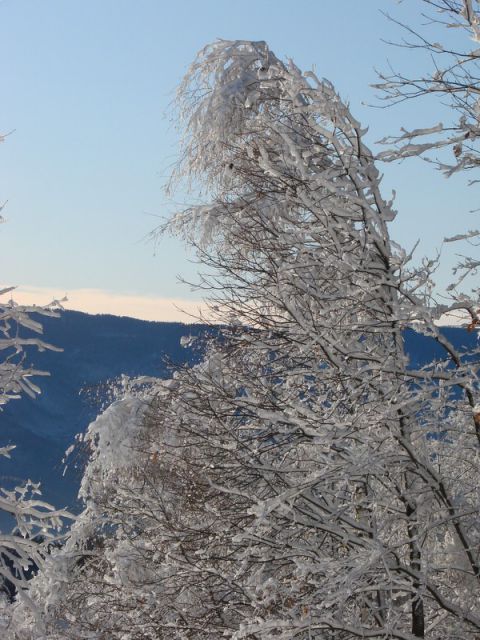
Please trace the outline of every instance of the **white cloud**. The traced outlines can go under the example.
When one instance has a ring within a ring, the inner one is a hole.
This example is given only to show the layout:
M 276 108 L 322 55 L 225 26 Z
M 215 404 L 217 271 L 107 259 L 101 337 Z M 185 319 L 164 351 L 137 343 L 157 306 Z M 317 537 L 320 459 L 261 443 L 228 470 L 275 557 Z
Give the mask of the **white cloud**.
M 439 326 L 460 327 L 470 324 L 471 320 L 471 316 L 464 310 L 458 309 L 460 310 L 451 311 L 442 315 L 435 323 Z
M 69 301 L 61 303 L 67 309 L 77 310 L 92 314 L 108 314 L 128 316 L 145 320 L 166 321 L 195 322 L 202 312 L 206 315 L 206 305 L 201 302 L 183 299 L 136 295 L 120 294 L 98 289 L 74 289 L 66 292 L 51 288 L 21 285 L 13 291 L 13 298 L 18 304 L 39 305 L 46 305 L 54 299 L 61 299 L 66 295 Z

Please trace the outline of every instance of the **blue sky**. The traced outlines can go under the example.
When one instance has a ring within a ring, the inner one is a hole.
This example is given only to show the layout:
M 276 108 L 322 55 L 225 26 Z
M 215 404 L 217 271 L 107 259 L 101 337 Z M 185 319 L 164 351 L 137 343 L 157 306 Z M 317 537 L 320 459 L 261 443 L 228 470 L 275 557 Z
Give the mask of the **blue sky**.
M 246 0 L 236 3 L 225 0 L 81 0 L 0 0 L 0 76 L 2 80 L 0 132 L 14 131 L 0 148 L 0 201 L 8 200 L 0 236 L 0 284 L 17 284 L 27 301 L 46 302 L 50 296 L 70 295 L 69 307 L 163 319 L 178 317 L 171 300 L 191 311 L 199 296 L 177 281 L 177 274 L 193 281 L 196 270 L 181 243 L 168 239 L 155 246 L 145 238 L 174 207 L 161 191 L 179 149 L 170 106 L 176 87 L 198 50 L 216 38 L 266 40 L 277 55 L 289 57 L 306 70 L 314 64 L 318 74 L 332 80 L 363 124 L 370 127 L 368 138 L 370 144 L 403 125 L 428 126 L 449 115 L 434 105 L 409 104 L 395 109 L 375 109 L 365 105 L 376 100 L 370 84 L 376 80 L 374 67 L 385 68 L 387 58 L 403 69 L 418 65 L 418 57 L 407 56 L 405 50 L 388 47 L 381 39 L 399 39 L 399 30 L 380 13 L 380 8 L 417 25 L 419 1 L 400 3 L 391 0 Z M 468 212 L 475 207 L 476 190 L 467 188 L 465 176 L 448 181 L 420 161 L 385 167 L 385 192 L 396 188 L 399 213 L 391 234 L 407 248 L 421 237 L 420 255 L 434 252 L 445 236 L 457 234 L 477 223 Z M 445 277 L 445 269 L 439 273 L 440 284 Z

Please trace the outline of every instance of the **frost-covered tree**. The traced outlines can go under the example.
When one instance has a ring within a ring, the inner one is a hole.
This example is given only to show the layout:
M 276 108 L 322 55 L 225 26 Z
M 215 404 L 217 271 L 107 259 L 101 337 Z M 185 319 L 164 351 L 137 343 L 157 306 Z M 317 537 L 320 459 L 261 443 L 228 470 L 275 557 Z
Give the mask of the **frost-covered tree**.
M 162 443 L 173 445 L 177 432 L 176 421 L 181 415 L 180 400 L 182 396 L 180 380 L 156 382 L 154 388 L 139 390 L 138 383 L 131 387 L 91 424 L 81 441 L 90 454 L 80 491 L 85 508 L 73 525 L 65 544 L 47 558 L 42 571 L 32 582 L 30 595 L 42 611 L 45 637 L 53 639 L 107 638 L 150 639 L 170 638 L 177 628 L 176 617 L 184 612 L 199 619 L 207 606 L 208 588 L 201 589 L 195 600 L 196 584 L 181 580 L 177 572 L 182 555 L 193 553 L 193 544 L 198 545 L 200 529 L 205 530 L 208 525 L 204 519 L 208 514 L 198 493 L 199 477 L 192 478 L 187 461 L 198 460 L 194 447 L 183 447 L 165 456 Z M 21 604 L 16 607 L 10 628 L 13 638 L 25 640 L 36 638 L 38 624 L 29 607 Z M 157 403 L 161 403 L 172 422 L 167 426 L 151 416 Z
M 439 100 L 449 108 L 449 122 L 438 122 L 423 123 L 413 130 L 403 130 L 400 136 L 388 138 L 386 142 L 397 142 L 397 148 L 383 153 L 382 159 L 389 160 L 415 156 L 423 156 L 434 162 L 448 176 L 459 171 L 477 169 L 480 164 L 478 144 L 480 107 L 479 81 L 480 3 L 476 0 L 422 0 L 416 4 L 425 10 L 421 27 L 399 23 L 404 32 L 404 38 L 398 44 L 405 50 L 412 50 L 419 61 L 417 75 L 408 74 L 401 69 L 390 68 L 389 72 L 381 72 L 377 86 L 386 102 L 391 104 L 418 99 Z M 450 152 L 449 158 L 444 154 L 438 161 L 431 155 L 446 147 Z
M 480 132 L 480 48 L 480 3 L 476 0 L 421 0 L 417 5 L 423 9 L 421 26 L 400 23 L 395 20 L 403 30 L 403 39 L 395 44 L 415 56 L 419 63 L 415 65 L 416 74 L 391 66 L 388 72 L 379 72 L 379 81 L 375 88 L 380 90 L 379 96 L 387 107 L 403 102 L 420 101 L 432 105 L 431 113 L 438 113 L 437 106 L 443 105 L 442 121 L 435 115 L 430 122 L 418 121 L 414 128 L 402 128 L 400 133 L 386 137 L 381 141 L 389 148 L 377 155 L 380 160 L 389 162 L 411 158 L 420 157 L 431 163 L 447 177 L 463 172 L 470 176 L 470 185 L 478 184 L 476 172 L 480 166 L 480 151 L 478 143 Z M 477 255 L 461 257 L 455 269 L 456 279 L 450 286 L 450 292 L 456 292 L 457 300 L 462 301 L 462 285 L 468 276 L 476 275 L 480 262 Z M 468 240 L 477 247 L 479 232 L 474 229 L 445 240 L 450 241 Z M 472 317 L 472 328 L 477 325 Z
M 192 412 L 200 404 L 206 424 L 214 423 L 224 437 L 216 447 L 229 458 L 212 484 L 252 501 L 246 511 L 253 519 L 233 539 L 243 547 L 233 573 L 245 589 L 243 604 L 250 610 L 234 633 L 236 637 L 425 637 L 473 636 L 479 631 L 475 600 L 478 596 L 478 496 L 474 481 L 480 435 L 477 403 L 477 355 L 457 353 L 434 324 L 440 310 L 430 306 L 430 264 L 413 270 L 406 254 L 390 241 L 387 226 L 395 213 L 380 193 L 380 177 L 359 125 L 329 83 L 278 60 L 264 43 L 219 42 L 203 50 L 180 90 L 185 128 L 183 173 L 204 185 L 213 203 L 191 209 L 175 217 L 171 224 L 198 248 L 201 259 L 213 274 L 201 284 L 210 289 L 218 319 L 233 327 L 218 348 L 209 374 L 196 383 L 200 399 L 192 401 Z M 408 368 L 401 331 L 411 326 L 443 345 L 444 357 L 421 371 Z M 453 306 L 463 304 L 476 323 L 476 301 L 452 299 Z
M 65 510 L 58 510 L 41 500 L 39 485 L 29 480 L 24 485 L 0 488 L 0 508 L 4 514 L 11 516 L 12 526 L 11 531 L 0 532 L 0 579 L 13 585 L 21 598 L 28 598 L 25 592 L 27 580 L 33 568 L 41 566 L 49 545 L 53 543 L 60 534 L 63 524 L 62 518 L 69 516 Z M 34 368 L 27 361 L 27 350 L 33 348 L 41 350 L 56 348 L 41 339 L 42 327 L 34 315 L 56 316 L 57 303 L 43 307 L 17 305 L 12 299 L 0 304 L 0 352 L 2 356 L 0 363 L 0 405 L 4 405 L 11 400 L 18 399 L 23 392 L 33 397 L 41 391 L 31 378 L 35 376 L 48 375 L 48 373 Z M 0 455 L 8 457 L 15 448 L 15 444 L 6 444 L 0 448 Z M 4 295 L 11 292 L 13 288 L 5 288 L 0 293 Z
M 29 595 L 43 614 L 41 618 L 44 638 L 96 638 L 135 637 L 135 613 L 142 601 L 141 579 L 146 577 L 134 556 L 135 547 L 129 548 L 121 543 L 122 529 L 138 537 L 142 530 L 142 514 L 134 508 L 134 498 L 142 493 L 142 485 L 145 481 L 142 471 L 147 463 L 142 448 L 143 416 L 148 405 L 138 394 L 128 393 L 108 407 L 90 426 L 82 438 L 83 446 L 89 451 L 90 459 L 81 484 L 80 496 L 85 502 L 85 509 L 70 528 L 66 541 L 46 558 L 41 571 L 31 583 Z M 15 608 L 10 627 L 12 639 L 36 640 L 38 631 L 38 614 L 27 605 L 20 603 Z M 146 625 L 145 616 L 141 622 Z
M 480 634 L 479 489 L 480 406 L 478 402 L 478 353 L 454 349 L 435 324 L 444 307 L 432 307 L 430 262 L 414 268 L 405 252 L 389 238 L 388 225 L 396 213 L 380 192 L 380 176 L 360 126 L 329 82 L 278 59 L 263 42 L 219 41 L 201 51 L 179 90 L 180 113 L 185 130 L 182 160 L 176 175 L 199 187 L 205 203 L 177 214 L 168 226 L 195 247 L 206 270 L 200 285 L 209 292 L 211 313 L 219 324 L 218 335 L 208 340 L 203 363 L 181 371 L 167 384 L 153 386 L 148 396 L 115 404 L 89 430 L 90 457 L 82 490 L 86 507 L 67 546 L 50 559 L 50 568 L 33 589 L 43 606 L 51 640 L 92 637 L 131 640 L 167 638 L 296 639 L 397 638 L 401 640 L 475 638 Z M 408 365 L 403 332 L 416 330 L 440 345 L 443 355 L 421 369 Z M 452 307 L 462 306 L 477 324 L 478 300 L 452 298 Z M 60 583 L 55 602 L 45 597 Z M 25 624 L 18 637 L 28 638 Z

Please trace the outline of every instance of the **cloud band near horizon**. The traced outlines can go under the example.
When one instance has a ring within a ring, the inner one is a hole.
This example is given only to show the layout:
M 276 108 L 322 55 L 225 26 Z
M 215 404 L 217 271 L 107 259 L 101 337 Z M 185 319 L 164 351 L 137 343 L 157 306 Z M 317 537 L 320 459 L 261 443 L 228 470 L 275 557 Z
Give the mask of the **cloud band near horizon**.
M 152 321 L 171 321 L 189 323 L 200 321 L 201 314 L 206 315 L 207 308 L 205 303 L 186 299 L 139 295 L 121 294 L 99 289 L 80 288 L 64 292 L 58 289 L 25 285 L 19 285 L 12 293 L 12 298 L 19 304 L 42 306 L 48 304 L 53 300 L 60 300 L 66 296 L 68 300 L 61 303 L 67 310 L 75 310 L 93 314 L 110 314 L 135 318 Z

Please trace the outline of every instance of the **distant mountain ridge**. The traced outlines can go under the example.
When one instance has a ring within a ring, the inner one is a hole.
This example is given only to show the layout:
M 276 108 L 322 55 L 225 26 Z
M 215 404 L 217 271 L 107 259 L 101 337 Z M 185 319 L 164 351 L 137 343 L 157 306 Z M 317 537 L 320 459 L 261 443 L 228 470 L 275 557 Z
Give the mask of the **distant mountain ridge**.
M 76 434 L 83 431 L 99 412 L 104 394 L 105 383 L 123 374 L 130 376 L 146 375 L 165 378 L 170 375 L 169 362 L 174 366 L 198 360 L 199 354 L 181 346 L 180 338 L 187 335 L 198 335 L 208 330 L 205 326 L 165 322 L 152 322 L 109 315 L 93 315 L 72 311 L 64 311 L 59 319 L 41 318 L 46 341 L 63 348 L 63 352 L 30 352 L 30 358 L 36 367 L 50 372 L 50 377 L 37 379 L 43 393 L 34 400 L 27 397 L 9 403 L 0 415 L 0 446 L 11 442 L 17 445 L 10 460 L 0 458 L 0 486 L 17 484 L 26 479 L 41 481 L 44 499 L 58 507 L 74 507 L 79 481 L 79 473 L 70 467 L 65 476 L 62 461 L 65 451 L 72 443 Z M 406 347 L 413 367 L 423 366 L 442 353 L 435 341 L 409 330 L 405 332 Z M 478 344 L 478 334 L 461 328 L 445 327 L 442 331 L 454 345 L 470 349 Z
M 42 352 L 31 351 L 28 356 L 36 368 L 50 372 L 50 376 L 35 379 L 43 392 L 35 399 L 24 397 L 10 402 L 0 414 L 0 445 L 12 443 L 16 445 L 11 460 L 0 458 L 0 486 L 11 486 L 27 479 L 41 483 L 43 498 L 58 507 L 74 505 L 79 481 L 78 473 L 71 469 L 64 475 L 64 466 L 60 460 L 78 432 L 84 431 L 100 410 L 103 396 L 102 384 L 123 374 L 130 376 L 146 375 L 164 378 L 170 376 L 169 361 L 173 366 L 194 361 L 198 357 L 191 349 L 180 346 L 180 337 L 187 335 L 197 335 L 206 330 L 205 326 L 166 322 L 152 322 L 110 315 L 91 315 L 74 311 L 64 311 L 59 318 L 39 317 L 44 329 L 44 337 L 47 342 L 62 348 L 63 352 L 46 351 Z

